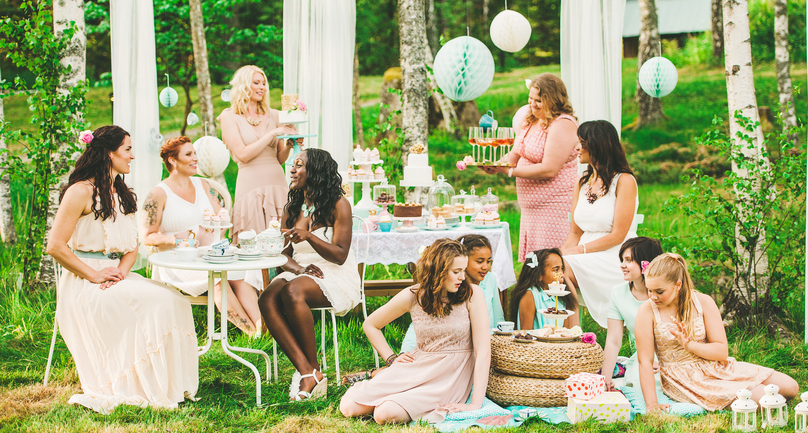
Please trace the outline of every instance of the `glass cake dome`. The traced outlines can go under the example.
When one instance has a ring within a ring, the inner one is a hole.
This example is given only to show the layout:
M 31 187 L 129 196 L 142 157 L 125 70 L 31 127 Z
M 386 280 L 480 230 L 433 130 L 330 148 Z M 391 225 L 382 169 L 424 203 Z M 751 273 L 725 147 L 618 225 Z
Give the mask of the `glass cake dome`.
M 430 187 L 428 195 L 428 206 L 432 215 L 436 216 L 442 216 L 447 217 L 451 216 L 452 211 L 451 204 L 451 198 L 455 195 L 454 190 L 451 185 L 447 183 L 443 175 L 437 175 L 437 181 Z
M 492 188 L 488 188 L 487 194 L 483 195 L 481 198 L 481 211 L 486 212 L 498 212 L 499 198 L 492 193 Z
M 380 205 L 385 205 L 389 204 L 391 205 L 396 203 L 396 187 L 393 185 L 389 185 L 386 180 L 381 182 L 381 184 L 373 187 L 373 203 Z

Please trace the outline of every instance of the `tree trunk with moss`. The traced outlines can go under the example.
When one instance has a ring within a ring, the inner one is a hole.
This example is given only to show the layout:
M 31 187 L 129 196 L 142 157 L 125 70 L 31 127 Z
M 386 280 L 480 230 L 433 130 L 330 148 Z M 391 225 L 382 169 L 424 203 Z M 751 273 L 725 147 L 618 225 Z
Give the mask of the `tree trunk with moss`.
M 659 54 L 660 37 L 658 27 L 658 19 L 656 9 L 655 0 L 638 0 L 641 20 L 641 32 L 639 38 L 638 63 L 638 72 L 645 62 Z M 660 99 L 652 97 L 642 90 L 639 81 L 639 74 L 637 75 L 635 95 L 638 106 L 638 115 L 634 130 L 639 129 L 647 125 L 653 124 L 661 120 L 664 116 Z
M 208 61 L 208 56 L 204 25 L 204 18 L 200 0 L 189 0 L 190 10 L 190 20 L 197 82 L 198 98 L 200 110 L 200 119 L 204 128 L 208 135 L 216 136 L 216 128 L 214 112 L 211 94 L 211 82 Z
M 711 15 L 711 25 L 713 56 L 715 59 L 719 59 L 723 56 L 724 52 L 723 20 L 723 7 L 722 0 L 712 0 Z

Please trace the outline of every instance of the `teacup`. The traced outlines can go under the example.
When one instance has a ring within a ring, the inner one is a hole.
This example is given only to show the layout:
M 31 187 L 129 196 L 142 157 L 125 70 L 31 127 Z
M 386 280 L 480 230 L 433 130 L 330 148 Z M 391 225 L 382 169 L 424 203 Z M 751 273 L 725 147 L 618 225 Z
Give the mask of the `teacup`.
M 514 322 L 510 321 L 503 321 L 497 323 L 497 329 L 502 332 L 512 332 L 514 329 Z
M 537 410 L 534 408 L 529 407 L 527 408 L 523 408 L 518 411 L 520 418 L 525 419 L 535 416 L 537 416 Z
M 175 239 L 175 246 L 179 248 L 181 247 L 184 248 L 192 248 L 196 247 L 198 243 L 196 239 L 192 238 L 187 238 L 189 239 Z
M 229 249 L 230 243 L 228 239 L 223 239 L 211 245 L 210 255 L 215 256 L 224 256 Z
M 253 230 L 242 231 L 238 236 L 240 249 L 241 247 L 243 250 L 250 251 L 258 249 L 256 243 L 257 241 L 256 236 L 256 232 Z
M 197 256 L 197 249 L 192 247 L 185 247 L 179 246 L 174 250 L 176 254 L 178 259 L 183 262 L 189 262 L 194 260 Z
M 390 231 L 392 226 L 392 222 L 382 222 L 378 223 L 379 227 L 382 232 L 388 232 Z

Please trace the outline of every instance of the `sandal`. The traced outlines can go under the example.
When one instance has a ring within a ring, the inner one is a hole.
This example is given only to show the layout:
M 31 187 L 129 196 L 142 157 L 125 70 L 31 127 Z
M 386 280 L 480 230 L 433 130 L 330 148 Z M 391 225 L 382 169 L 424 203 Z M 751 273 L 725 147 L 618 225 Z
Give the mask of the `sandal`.
M 350 373 L 342 376 L 340 385 L 346 386 L 350 386 L 355 383 L 359 382 L 373 378 L 376 373 L 381 369 L 379 368 L 372 368 L 374 369 L 359 371 L 360 372 Z
M 316 374 L 317 370 L 314 368 L 311 374 L 301 375 L 297 371 L 293 376 L 292 383 L 290 387 L 290 396 L 293 401 L 298 401 L 323 398 L 326 398 L 327 394 L 327 378 L 324 374 L 323 379 L 318 380 Z M 306 377 L 311 377 L 315 379 L 316 383 L 315 387 L 309 392 L 299 390 L 300 381 Z

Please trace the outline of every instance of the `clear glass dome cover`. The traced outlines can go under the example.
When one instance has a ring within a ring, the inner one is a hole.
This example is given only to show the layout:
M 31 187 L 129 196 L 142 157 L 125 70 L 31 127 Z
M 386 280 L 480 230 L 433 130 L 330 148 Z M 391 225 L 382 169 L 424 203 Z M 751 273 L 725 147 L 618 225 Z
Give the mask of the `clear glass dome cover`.
M 492 193 L 492 188 L 488 188 L 487 194 L 483 195 L 481 198 L 481 203 L 482 207 L 480 211 L 493 213 L 494 212 L 498 212 L 499 197 Z
M 480 207 L 480 199 L 475 193 L 473 186 L 471 189 L 471 194 L 467 194 L 465 191 L 461 190 L 459 195 L 454 195 L 451 200 L 451 204 L 453 208 L 453 213 L 458 214 L 472 214 L 478 211 Z
M 373 187 L 373 201 L 378 204 L 396 204 L 396 186 L 388 184 L 386 180 L 383 180 L 380 184 Z
M 444 206 L 448 210 L 451 205 L 451 198 L 455 195 L 454 190 L 451 185 L 447 183 L 443 175 L 437 175 L 437 181 L 429 188 L 428 197 L 428 206 L 432 213 L 443 213 Z

